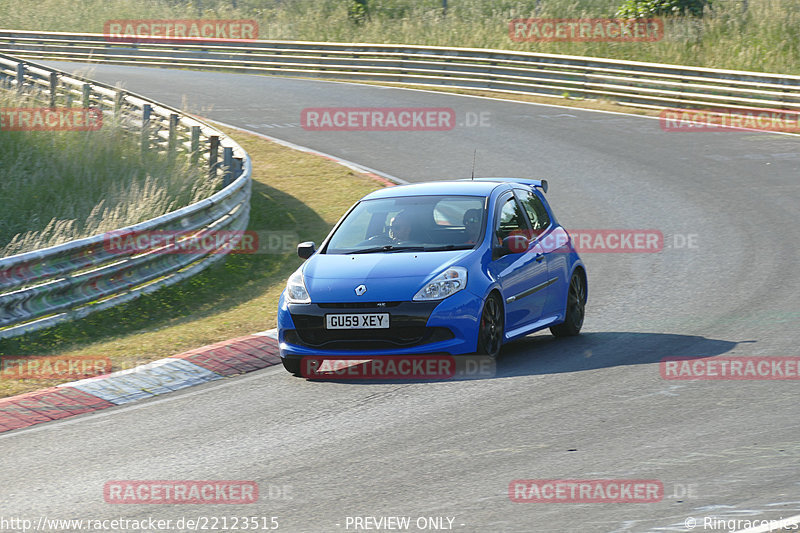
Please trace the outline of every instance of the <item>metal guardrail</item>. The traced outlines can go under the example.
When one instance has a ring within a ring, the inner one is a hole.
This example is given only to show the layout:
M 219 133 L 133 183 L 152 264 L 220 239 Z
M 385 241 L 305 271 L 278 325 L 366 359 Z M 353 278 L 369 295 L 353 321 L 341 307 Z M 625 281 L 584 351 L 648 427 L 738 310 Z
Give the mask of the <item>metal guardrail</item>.
M 381 44 L 356 44 L 282 41 L 248 41 L 219 43 L 159 42 L 126 43 L 109 41 L 102 34 L 81 34 L 0 30 L 0 50 L 23 57 L 58 60 L 168 67 L 211 69 L 279 75 L 391 82 L 518 93 L 605 99 L 636 106 L 656 108 L 670 107 L 715 109 L 758 108 L 800 109 L 800 76 L 795 76 L 572 56 L 498 50 Z
M 222 175 L 223 188 L 208 198 L 173 212 L 114 232 L 175 231 L 195 233 L 200 237 L 212 231 L 243 231 L 248 223 L 251 185 L 251 162 L 247 153 L 234 141 L 218 130 L 175 109 L 121 89 L 0 54 L 0 81 L 6 89 L 26 91 L 41 98 L 50 106 L 79 104 L 100 109 L 104 119 L 118 120 L 142 140 L 142 150 L 157 150 L 172 153 L 182 149 L 196 164 L 208 165 L 210 177 Z M 12 337 L 79 317 L 126 302 L 191 276 L 223 258 L 227 249 L 205 249 L 196 253 L 165 253 L 158 249 L 145 252 L 127 251 L 107 246 L 108 234 L 100 234 L 40 250 L 0 258 L 0 338 Z

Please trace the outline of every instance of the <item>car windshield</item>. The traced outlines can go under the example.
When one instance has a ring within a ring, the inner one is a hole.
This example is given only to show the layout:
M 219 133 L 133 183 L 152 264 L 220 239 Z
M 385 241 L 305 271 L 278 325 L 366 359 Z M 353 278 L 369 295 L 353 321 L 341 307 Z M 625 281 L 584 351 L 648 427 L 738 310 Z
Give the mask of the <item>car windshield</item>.
M 375 199 L 360 202 L 348 215 L 332 236 L 324 253 L 331 254 L 372 253 L 388 253 L 406 251 L 438 251 L 474 248 L 480 240 L 485 222 L 485 197 L 481 196 L 413 196 Z

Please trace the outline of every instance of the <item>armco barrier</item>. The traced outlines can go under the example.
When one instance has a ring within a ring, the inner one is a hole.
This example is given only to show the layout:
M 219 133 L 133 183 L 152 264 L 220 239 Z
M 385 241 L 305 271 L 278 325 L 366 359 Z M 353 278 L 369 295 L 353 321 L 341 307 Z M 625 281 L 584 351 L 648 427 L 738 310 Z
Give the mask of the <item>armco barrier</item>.
M 27 91 L 40 97 L 53 108 L 54 104 L 99 108 L 107 119 L 118 120 L 141 139 L 143 150 L 184 151 L 198 164 L 207 165 L 211 175 L 223 174 L 223 188 L 208 198 L 162 216 L 119 230 L 127 232 L 160 231 L 204 232 L 245 230 L 248 222 L 251 185 L 251 162 L 247 153 L 235 142 L 220 131 L 175 109 L 123 90 L 0 54 L 0 82 L 4 90 Z M 109 251 L 101 234 L 36 251 L 0 258 L 0 338 L 12 337 L 126 302 L 193 275 L 225 256 L 211 248 L 190 254 L 167 254 L 154 251 L 144 253 Z
M 386 44 L 360 44 L 282 41 L 249 41 L 218 43 L 141 42 L 137 43 L 110 42 L 104 35 L 0 30 L 0 50 L 22 57 L 59 60 L 166 67 L 217 69 L 278 75 L 392 82 L 555 96 L 568 95 L 594 99 L 606 99 L 626 104 L 656 108 L 776 108 L 788 110 L 800 110 L 800 76 L 713 69 L 597 58 L 498 50 Z

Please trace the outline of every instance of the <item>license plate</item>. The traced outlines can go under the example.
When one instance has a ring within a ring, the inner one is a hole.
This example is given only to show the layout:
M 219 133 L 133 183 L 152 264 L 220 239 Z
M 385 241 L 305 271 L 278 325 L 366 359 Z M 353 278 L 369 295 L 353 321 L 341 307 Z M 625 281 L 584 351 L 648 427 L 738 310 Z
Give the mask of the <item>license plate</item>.
M 389 328 L 389 313 L 379 313 L 365 314 L 330 314 L 326 315 L 326 329 L 382 329 Z

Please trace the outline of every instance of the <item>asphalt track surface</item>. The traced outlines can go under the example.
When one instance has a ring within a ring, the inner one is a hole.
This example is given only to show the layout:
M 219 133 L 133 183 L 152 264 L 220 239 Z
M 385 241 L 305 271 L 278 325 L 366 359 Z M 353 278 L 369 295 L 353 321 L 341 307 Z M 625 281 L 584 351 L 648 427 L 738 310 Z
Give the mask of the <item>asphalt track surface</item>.
M 545 177 L 550 180 L 549 199 L 566 228 L 659 229 L 665 234 L 665 249 L 659 253 L 584 253 L 591 291 L 582 336 L 557 340 L 545 331 L 506 347 L 495 377 L 480 380 L 393 384 L 316 382 L 293 378 L 279 366 L 147 401 L 9 433 L 0 437 L 0 500 L 3 517 L 175 519 L 202 516 L 277 516 L 281 532 L 349 531 L 347 516 L 453 517 L 453 532 L 682 532 L 688 516 L 700 521 L 694 531 L 728 531 L 703 527 L 703 518 L 776 519 L 800 514 L 800 436 L 797 381 L 675 381 L 662 379 L 658 361 L 667 356 L 797 356 L 799 343 L 798 223 L 800 148 L 797 137 L 743 131 L 666 133 L 655 119 L 353 84 L 115 66 L 96 66 L 93 77 L 215 119 L 329 153 L 410 181 L 469 176 L 473 153 L 477 149 L 476 174 Z M 184 479 L 255 480 L 261 488 L 261 502 L 251 505 L 114 505 L 103 502 L 103 484 L 110 480 L 180 480 Z M 313 132 L 298 127 L 302 108 L 331 107 L 452 107 L 461 125 L 445 132 Z M 511 503 L 507 491 L 514 479 L 659 479 L 664 485 L 664 499 L 656 503 Z M 489 117 L 484 127 L 466 127 L 467 113 Z M 290 486 L 290 497 L 269 497 L 268 486 Z M 678 247 L 692 234 L 694 248 Z M 71 71 L 76 64 L 52 64 Z

